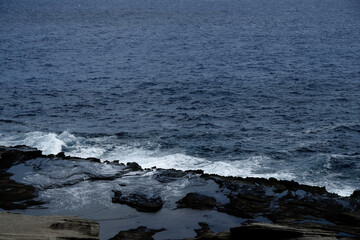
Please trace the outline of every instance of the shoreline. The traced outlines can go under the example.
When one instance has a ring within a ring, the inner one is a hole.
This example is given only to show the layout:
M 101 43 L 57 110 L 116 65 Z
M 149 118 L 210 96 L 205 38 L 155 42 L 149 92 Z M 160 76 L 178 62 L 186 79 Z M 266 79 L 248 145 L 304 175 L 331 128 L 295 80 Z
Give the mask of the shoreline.
M 213 174 L 205 174 L 200 170 L 183 171 L 172 169 L 143 169 L 136 163 L 101 162 L 95 158 L 85 159 L 67 156 L 62 153 L 56 155 L 43 155 L 41 151 L 23 145 L 12 147 L 0 147 L 1 197 L 0 207 L 5 210 L 16 211 L 20 209 L 24 213 L 35 211 L 51 212 L 53 199 L 44 200 L 39 194 L 48 191 L 54 192 L 87 184 L 94 189 L 98 184 L 108 186 L 102 195 L 106 195 L 99 205 L 96 201 L 92 203 L 93 211 L 98 209 L 100 228 L 100 239 L 109 239 L 114 236 L 146 236 L 150 239 L 183 239 L 187 238 L 206 239 L 213 237 L 220 239 L 229 239 L 236 234 L 254 236 L 255 232 L 270 231 L 274 236 L 282 231 L 290 239 L 294 236 L 299 237 L 328 238 L 333 239 L 356 238 L 360 236 L 360 191 L 356 190 L 350 197 L 343 197 L 327 192 L 325 188 L 300 184 L 293 181 L 259 178 L 226 177 Z M 52 175 L 49 166 L 61 164 L 61 168 L 67 167 L 71 170 L 73 165 L 79 166 L 79 172 L 70 179 L 67 175 L 48 186 L 40 186 L 16 182 L 18 172 L 25 170 L 37 171 L 40 175 L 44 172 Z M 74 205 L 73 213 L 88 218 L 86 211 L 81 212 L 82 205 Z M 120 218 L 111 209 L 124 215 L 124 219 L 109 222 L 100 219 Z M 108 212 L 99 210 L 105 206 L 108 208 Z M 110 173 L 98 170 L 105 167 Z M 66 194 L 62 199 L 66 203 Z M 83 171 L 84 166 L 90 169 Z M 59 213 L 63 210 L 54 209 Z M 218 223 L 221 218 L 224 223 Z M 101 232 L 109 231 L 107 235 Z M 179 224 L 173 223 L 177 219 Z M 82 177 L 76 178 L 79 173 Z

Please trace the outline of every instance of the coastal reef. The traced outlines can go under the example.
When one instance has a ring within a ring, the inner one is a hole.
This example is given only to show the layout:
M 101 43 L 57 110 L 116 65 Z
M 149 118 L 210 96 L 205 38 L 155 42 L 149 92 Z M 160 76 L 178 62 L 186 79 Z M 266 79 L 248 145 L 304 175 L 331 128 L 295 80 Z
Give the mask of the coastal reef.
M 343 197 L 330 193 L 323 187 L 305 185 L 292 181 L 258 178 L 227 177 L 205 173 L 201 170 L 182 171 L 173 169 L 162 169 L 156 168 L 144 169 L 136 163 L 102 162 L 94 157 L 86 159 L 68 156 L 63 153 L 55 155 L 45 155 L 39 150 L 26 146 L 0 147 L 0 208 L 5 211 L 0 212 L 0 239 L 21 239 L 17 233 L 32 239 L 36 229 L 41 229 L 42 236 L 52 235 L 54 231 L 60 234 L 59 229 L 66 233 L 54 239 L 110 239 L 360 239 L 360 191 L 356 190 L 350 197 Z M 75 216 L 80 218 L 66 217 L 43 217 L 51 215 Z M 15 221 L 17 227 L 8 228 L 9 224 Z M 44 219 L 52 223 L 46 225 Z

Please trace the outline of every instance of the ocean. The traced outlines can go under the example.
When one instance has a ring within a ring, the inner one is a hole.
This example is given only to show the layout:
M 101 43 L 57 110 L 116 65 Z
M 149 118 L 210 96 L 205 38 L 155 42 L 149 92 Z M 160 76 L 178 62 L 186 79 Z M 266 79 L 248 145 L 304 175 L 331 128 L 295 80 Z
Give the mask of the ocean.
M 347 196 L 360 186 L 360 2 L 356 0 L 130 0 L 68 0 L 60 1 L 42 0 L 22 1 L 0 1 L 0 145 L 9 146 L 23 144 L 36 147 L 46 154 L 56 154 L 62 151 L 71 156 L 96 157 L 104 161 L 137 162 L 143 167 L 186 169 L 201 169 L 205 172 L 228 176 L 274 177 L 317 186 L 325 186 L 328 191 Z

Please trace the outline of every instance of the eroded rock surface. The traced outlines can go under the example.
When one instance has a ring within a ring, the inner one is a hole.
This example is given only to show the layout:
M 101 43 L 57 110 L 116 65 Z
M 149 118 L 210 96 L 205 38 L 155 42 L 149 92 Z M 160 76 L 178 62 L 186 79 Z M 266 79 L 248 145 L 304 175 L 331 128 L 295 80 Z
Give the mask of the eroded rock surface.
M 337 239 L 334 232 L 318 229 L 302 227 L 292 227 L 284 225 L 271 224 L 265 223 L 253 223 L 250 224 L 233 228 L 230 229 L 231 237 L 237 239 L 269 239 L 270 235 L 272 239 L 295 239 L 299 240 L 312 239 L 325 239 L 323 240 Z
M 186 196 L 177 202 L 177 207 L 180 208 L 188 208 L 204 210 L 205 209 L 212 209 L 218 204 L 215 198 L 204 195 L 197 193 L 188 193 Z
M 85 219 L 66 216 L 31 216 L 6 212 L 0 212 L 0 239 L 6 240 L 33 239 L 41 240 L 56 239 L 73 239 L 82 240 L 98 239 L 99 231 L 99 225 L 97 222 Z
M 135 229 L 131 229 L 126 231 L 120 231 L 117 235 L 112 238 L 108 239 L 111 240 L 153 240 L 153 238 L 152 236 L 158 232 L 164 231 L 166 229 L 151 229 L 144 226 L 141 226 Z
M 32 159 L 40 157 L 43 157 L 42 153 L 40 150 L 23 145 L 19 145 L 19 146 L 10 147 L 6 147 L 0 146 L 0 169 L 5 169 L 5 170 L 14 165 Z
M 0 208 L 7 210 L 21 209 L 25 209 L 29 207 L 36 206 L 43 204 L 43 202 L 34 200 L 37 196 L 35 188 L 29 185 L 18 183 L 10 178 L 12 174 L 8 173 L 4 171 L 0 171 Z
M 156 212 L 160 210 L 164 204 L 161 198 L 162 197 L 149 197 L 141 193 L 133 193 L 129 195 L 125 196 L 123 195 L 121 191 L 114 191 L 114 197 L 112 198 L 112 202 L 115 203 L 125 204 L 136 209 L 141 212 Z
M 203 175 L 204 178 L 215 180 L 224 191 L 229 192 L 227 195 L 230 202 L 218 207 L 218 211 L 225 212 L 228 214 L 247 219 L 249 223 L 253 222 L 256 218 L 260 217 L 266 222 L 297 227 L 303 227 L 314 228 L 335 233 L 345 233 L 346 236 L 360 236 L 360 203 L 356 196 L 356 190 L 352 197 L 341 197 L 335 194 L 329 193 L 323 188 L 304 185 L 291 181 L 285 181 L 273 179 L 251 178 L 242 178 L 224 177 L 213 175 Z
M 42 200 L 46 201 L 46 207 L 52 208 L 61 215 L 67 215 L 62 210 L 77 214 L 76 210 L 81 208 L 96 212 L 93 219 L 102 218 L 103 209 L 110 209 L 104 218 L 116 221 L 124 212 L 129 210 L 127 217 L 136 219 L 138 226 L 147 225 L 142 222 L 149 214 L 136 213 L 117 203 L 125 204 L 142 212 L 156 212 L 147 223 L 151 223 L 153 218 L 162 223 L 161 227 L 173 227 L 173 230 L 166 230 L 160 235 L 165 237 L 167 231 L 176 231 L 172 223 L 167 220 L 179 216 L 180 227 L 197 230 L 197 239 L 228 239 L 255 235 L 268 236 L 267 239 L 275 239 L 279 237 L 306 239 L 360 238 L 360 190 L 355 191 L 350 197 L 343 197 L 327 192 L 325 188 L 303 185 L 293 181 L 285 181 L 276 179 L 229 177 L 205 174 L 201 171 L 183 171 L 171 169 L 143 169 L 136 163 L 123 164 L 118 162 L 99 163 L 98 159 L 84 159 L 71 157 L 61 153 L 57 155 L 44 155 L 36 149 L 24 146 L 0 147 L 0 209 L 24 209 L 43 204 Z M 86 235 L 88 226 L 71 221 L 62 221 L 50 225 L 52 230 L 69 230 L 69 226 L 74 226 L 80 234 Z M 202 209 L 205 213 L 197 215 L 190 225 L 185 224 L 187 214 L 193 214 L 193 210 L 181 208 Z M 136 235 L 140 232 L 135 233 L 137 224 L 135 228 L 120 234 L 118 237 Z M 226 224 L 230 222 L 232 227 L 245 224 L 227 231 L 222 230 L 231 228 Z M 225 223 L 213 221 L 221 216 Z M 153 233 L 145 229 L 140 228 L 143 233 Z M 195 225 L 199 222 L 203 222 L 200 229 Z M 119 229 L 115 229 L 109 237 L 117 233 Z M 127 229 L 122 224 L 120 229 Z M 217 234 L 213 229 L 220 229 Z M 119 210 L 111 212 L 111 208 Z M 208 213 L 212 217 L 206 217 Z
M 319 240 L 354 239 L 355 236 L 351 237 L 343 235 L 337 235 L 333 232 L 321 229 L 316 228 L 304 227 L 293 227 L 285 225 L 272 224 L 264 223 L 251 223 L 249 224 L 232 228 L 229 231 L 217 233 L 214 233 L 208 230 L 202 234 L 198 234 L 195 238 L 187 239 L 190 240 L 232 240 L 236 239 L 247 240 L 260 239 L 283 240 Z

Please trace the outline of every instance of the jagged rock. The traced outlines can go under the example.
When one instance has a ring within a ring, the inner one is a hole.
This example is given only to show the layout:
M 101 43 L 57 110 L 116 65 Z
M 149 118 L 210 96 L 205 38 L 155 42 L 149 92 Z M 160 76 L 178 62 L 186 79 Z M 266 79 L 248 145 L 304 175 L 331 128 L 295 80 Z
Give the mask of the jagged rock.
M 185 176 L 186 174 L 186 172 L 180 170 L 170 169 L 159 169 L 158 172 L 160 172 L 156 175 L 155 179 L 158 181 L 162 183 L 166 183 L 175 181 Z
M 196 237 L 201 237 L 205 236 L 210 235 L 213 233 L 210 229 L 209 225 L 208 224 L 203 222 L 200 222 L 198 223 L 201 228 L 200 229 L 196 229 L 193 231 L 195 231 L 197 235 Z
M 98 239 L 99 229 L 99 224 L 94 221 L 74 217 L 64 216 L 31 216 L 4 212 L 0 212 L 0 239 L 8 240 L 29 239 L 45 240 L 46 239 L 73 239 L 82 240 Z
M 92 157 L 91 157 L 84 159 L 88 161 L 100 163 L 102 161 L 100 159 Z
M 328 193 L 324 187 L 320 187 L 303 185 L 293 181 L 277 180 L 273 178 L 267 179 L 257 178 L 224 177 L 216 175 L 210 175 L 204 174 L 202 177 L 206 179 L 215 181 L 221 189 L 226 189 L 231 192 L 227 195 L 230 200 L 228 204 L 218 206 L 216 210 L 235 216 L 248 219 L 252 223 L 252 219 L 258 216 L 262 216 L 266 218 L 271 222 L 279 224 L 291 224 L 295 226 L 310 226 L 322 229 L 327 229 L 336 232 L 344 232 L 351 235 L 360 236 L 360 202 L 356 191 L 350 198 L 344 198 L 332 193 Z
M 190 183 L 189 187 L 185 187 L 182 192 L 194 191 L 192 186 L 200 186 L 196 181 L 200 180 L 204 185 L 205 191 L 211 194 L 206 188 L 211 185 L 212 190 L 213 184 L 206 184 L 213 181 L 218 184 L 216 195 L 220 200 L 227 196 L 230 201 L 226 204 L 217 203 L 215 197 L 201 195 L 197 193 L 191 193 L 177 202 L 179 208 L 184 207 L 198 209 L 214 209 L 235 216 L 248 219 L 247 223 L 259 221 L 271 222 L 278 225 L 287 226 L 297 229 L 305 228 L 333 232 L 342 237 L 347 236 L 360 237 L 360 190 L 355 191 L 350 197 L 341 197 L 335 194 L 328 193 L 324 187 L 316 187 L 303 185 L 293 181 L 278 180 L 276 179 L 228 177 L 204 174 L 200 171 L 187 171 L 159 169 L 144 170 L 136 163 L 128 163 L 125 167 L 120 167 L 111 175 L 95 171 L 83 172 L 84 177 L 75 177 L 48 184 L 42 188 L 58 188 L 71 186 L 84 181 L 112 181 L 126 176 L 129 171 L 143 171 L 137 173 L 136 179 L 141 179 L 140 175 L 151 171 L 155 186 L 156 192 L 163 191 L 163 186 L 167 187 L 184 180 Z M 49 159 L 56 161 L 61 159 L 70 160 L 99 161 L 95 159 L 89 159 L 75 158 L 61 153 L 56 156 L 51 155 L 45 156 L 36 149 L 22 146 L 14 147 L 0 147 L 0 208 L 7 209 L 24 209 L 30 206 L 35 206 L 42 203 L 34 201 L 37 195 L 34 187 L 18 183 L 10 179 L 11 174 L 4 171 L 13 165 L 22 163 L 31 166 L 32 162 L 24 162 L 33 158 L 40 158 L 39 161 Z M 114 191 L 113 203 L 125 204 L 144 212 L 155 212 L 160 210 L 164 203 L 160 197 L 150 197 L 135 191 L 131 184 L 120 183 L 126 190 L 126 195 L 119 191 Z M 208 226 L 203 225 L 201 229 L 196 230 L 198 234 L 197 239 L 229 239 L 231 232 L 212 233 Z M 171 207 L 174 203 L 175 196 L 167 198 Z M 60 228 L 68 223 L 51 225 L 54 228 Z M 98 163 L 89 163 L 93 167 Z M 35 171 L 37 166 L 33 165 Z M 218 214 L 214 210 L 213 214 Z
M 64 152 L 59 152 L 56 156 L 56 157 L 61 159 L 65 159 L 66 157 Z
M 230 233 L 229 231 L 217 233 L 212 232 L 208 224 L 203 222 L 200 222 L 198 223 L 201 228 L 200 229 L 196 229 L 194 230 L 197 234 L 195 238 L 185 239 L 188 240 L 228 240 L 232 240 L 231 237 Z
M 204 195 L 197 193 L 188 193 L 185 197 L 180 200 L 176 202 L 178 208 L 188 208 L 204 210 L 207 209 L 213 209 L 217 204 L 217 202 L 215 198 Z
M 255 195 L 245 194 L 238 194 L 235 196 L 230 196 L 230 202 L 221 207 L 218 208 L 219 211 L 227 213 L 231 215 L 232 215 L 243 218 L 252 218 L 255 214 L 263 212 L 269 207 L 270 203 L 265 197 L 260 197 Z
M 350 198 L 357 199 L 359 199 L 360 201 L 360 190 L 356 190 L 351 194 Z
M 114 203 L 118 203 L 125 204 L 136 209 L 141 212 L 155 212 L 159 211 L 162 207 L 163 206 L 163 202 L 161 198 L 160 197 L 150 198 L 145 195 L 141 193 L 133 193 L 127 196 L 123 196 L 122 192 L 120 191 L 113 191 L 114 193 L 114 197 L 112 198 L 112 202 Z
M 19 146 L 9 147 L 0 147 L 0 169 L 7 169 L 12 166 L 28 160 L 40 157 L 44 157 L 43 156 L 41 151 L 34 148 L 28 147 L 24 145 L 17 145 Z
M 135 162 L 128 162 L 126 165 L 126 169 L 129 169 L 131 171 L 143 171 L 143 170 L 140 165 Z
M 60 152 L 55 156 L 59 159 L 68 160 L 83 160 L 94 161 L 92 160 L 97 158 L 93 158 L 85 159 L 83 158 L 70 156 L 66 156 L 64 152 Z M 99 161 L 95 160 L 95 162 L 100 162 L 100 159 Z
M 167 230 L 163 228 L 161 229 L 150 229 L 144 226 L 141 226 L 135 229 L 131 229 L 126 231 L 120 231 L 117 235 L 110 239 L 108 240 L 153 240 L 152 236 L 158 232 L 160 232 L 165 230 Z

